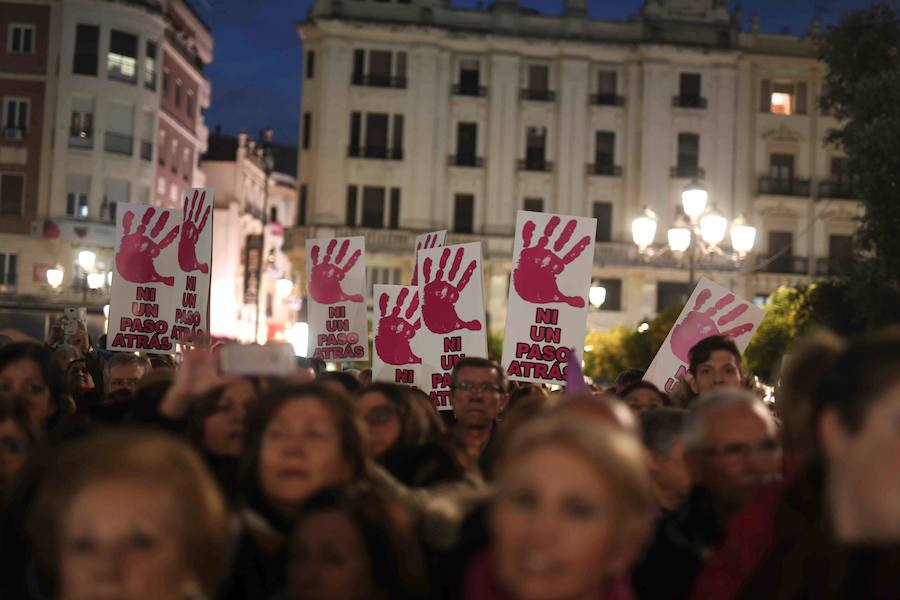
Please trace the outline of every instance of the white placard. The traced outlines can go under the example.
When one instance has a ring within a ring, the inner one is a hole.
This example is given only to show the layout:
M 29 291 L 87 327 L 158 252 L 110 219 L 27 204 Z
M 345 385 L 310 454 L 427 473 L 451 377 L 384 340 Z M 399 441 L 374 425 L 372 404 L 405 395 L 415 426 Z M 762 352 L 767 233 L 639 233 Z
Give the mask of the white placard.
M 174 285 L 179 275 L 177 240 L 181 229 L 182 211 L 157 208 L 141 204 L 119 203 L 116 229 L 115 264 L 111 290 L 107 348 L 111 350 L 130 351 L 144 351 L 156 353 L 175 353 L 175 344 L 172 337 L 175 313 Z
M 428 393 L 438 410 L 450 410 L 450 374 L 455 363 L 466 356 L 487 357 L 487 351 L 481 246 L 479 242 L 420 250 L 419 255 L 419 288 L 422 316 L 422 326 L 419 334 L 422 338 L 422 389 Z
M 747 300 L 738 297 L 722 286 L 704 277 L 697 284 L 673 327 L 668 334 L 644 376 L 644 380 L 651 382 L 662 390 L 669 392 L 678 379 L 686 375 L 689 363 L 689 351 L 699 342 L 708 337 L 721 334 L 733 337 L 740 352 L 744 352 L 764 317 L 764 311 Z
M 384 285 L 376 284 L 373 292 L 375 321 L 374 330 L 373 379 L 392 383 L 419 386 L 421 382 L 421 358 L 417 346 L 417 335 L 421 328 L 421 313 L 417 286 Z
M 368 359 L 368 326 L 366 300 L 365 237 L 358 237 L 306 240 L 308 287 L 309 356 L 328 361 L 363 361 Z
M 502 363 L 510 380 L 562 385 L 566 383 L 565 370 L 573 347 L 580 363 L 583 348 L 587 318 L 587 297 L 590 286 L 593 258 L 593 240 L 596 233 L 596 219 L 520 211 L 517 215 L 516 233 L 513 250 L 513 270 L 510 283 Z
M 429 249 L 437 247 L 443 247 L 445 243 L 446 239 L 447 230 L 439 230 L 418 235 L 415 239 L 415 253 L 414 266 L 410 285 L 416 286 L 418 284 L 419 262 L 419 252 L 423 249 Z
M 197 334 L 209 334 L 209 302 L 212 262 L 214 189 L 208 188 L 193 188 L 184 190 L 183 201 L 182 219 L 178 243 L 178 260 L 179 270 L 176 276 L 174 289 L 175 311 L 172 338 L 182 344 L 192 344 Z

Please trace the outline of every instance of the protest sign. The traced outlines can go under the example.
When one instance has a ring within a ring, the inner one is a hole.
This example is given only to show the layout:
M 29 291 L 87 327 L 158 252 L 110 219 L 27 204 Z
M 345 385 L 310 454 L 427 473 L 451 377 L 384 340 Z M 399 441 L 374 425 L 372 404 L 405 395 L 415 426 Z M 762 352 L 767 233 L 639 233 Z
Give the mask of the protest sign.
M 209 330 L 209 300 L 211 277 L 213 228 L 212 217 L 212 208 L 214 204 L 214 191 L 210 188 L 193 188 L 184 191 L 182 218 L 178 246 L 178 261 L 179 269 L 176 275 L 174 288 L 175 310 L 172 339 L 183 344 L 192 344 L 197 334 L 206 334 Z
M 587 297 L 590 284 L 593 259 L 592 245 L 596 229 L 596 219 L 519 211 L 513 250 L 513 270 L 509 290 L 502 363 L 510 380 L 562 385 L 566 384 L 566 371 L 573 348 L 580 364 L 587 322 Z
M 415 239 L 415 257 L 413 271 L 410 285 L 416 286 L 418 284 L 419 258 L 419 252 L 423 249 L 427 249 L 444 246 L 446 238 L 447 230 L 441 230 L 418 235 Z
M 422 383 L 419 387 L 429 394 L 437 410 L 450 410 L 450 374 L 455 363 L 467 356 L 486 357 L 487 353 L 481 248 L 481 243 L 474 243 L 424 249 L 419 252 L 419 292 L 422 316 L 421 338 Z
M 679 378 L 683 378 L 687 373 L 690 349 L 704 338 L 721 334 L 733 337 L 740 352 L 743 353 L 756 331 L 764 316 L 764 312 L 747 300 L 737 297 L 727 289 L 706 278 L 700 278 L 685 306 L 644 376 L 644 380 L 651 382 L 668 393 Z
M 308 313 L 310 349 L 309 356 L 328 361 L 360 361 L 368 359 L 368 325 L 366 301 L 365 237 L 358 237 L 306 240 L 308 284 Z
M 175 348 L 172 333 L 175 310 L 174 286 L 178 270 L 178 247 L 173 242 L 177 239 L 181 229 L 182 211 L 156 208 L 139 204 L 120 203 L 118 207 L 114 272 L 111 289 L 107 348 L 111 350 L 130 351 L 145 351 L 157 353 L 175 353 Z
M 421 326 L 421 312 L 419 302 L 418 288 L 414 286 L 382 285 L 374 285 L 375 315 L 373 369 L 373 380 L 409 385 L 419 385 L 421 381 L 421 359 L 415 349 L 417 334 Z

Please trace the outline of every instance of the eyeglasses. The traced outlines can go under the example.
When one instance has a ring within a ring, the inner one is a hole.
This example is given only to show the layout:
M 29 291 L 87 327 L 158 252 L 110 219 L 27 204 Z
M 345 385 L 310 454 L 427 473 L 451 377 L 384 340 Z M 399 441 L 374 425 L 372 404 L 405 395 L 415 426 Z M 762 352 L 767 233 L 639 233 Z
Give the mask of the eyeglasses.
M 392 405 L 382 405 L 381 406 L 377 406 L 367 411 L 363 418 L 368 425 L 376 426 L 385 424 L 398 413 Z
M 492 392 L 499 393 L 503 393 L 503 388 L 500 384 L 485 382 L 479 383 L 462 381 L 457 383 L 452 386 L 452 390 L 470 393 L 477 390 L 483 393 Z
M 740 459 L 744 460 L 755 452 L 766 455 L 770 455 L 779 451 L 781 447 L 779 442 L 773 438 L 769 438 L 755 444 L 739 443 L 727 444 L 717 448 L 707 448 L 700 450 L 704 455 L 720 457 L 726 460 L 736 460 Z

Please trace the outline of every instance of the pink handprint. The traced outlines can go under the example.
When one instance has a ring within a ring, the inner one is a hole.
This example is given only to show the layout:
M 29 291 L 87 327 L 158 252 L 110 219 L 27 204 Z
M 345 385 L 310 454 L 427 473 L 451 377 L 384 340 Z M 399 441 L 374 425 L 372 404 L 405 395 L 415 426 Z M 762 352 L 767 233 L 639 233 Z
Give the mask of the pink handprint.
M 541 304 L 563 302 L 577 308 L 585 307 L 585 299 L 580 296 L 567 296 L 558 289 L 557 279 L 567 266 L 585 251 L 591 242 L 591 236 L 585 236 L 580 240 L 561 258 L 546 247 L 560 221 L 559 216 L 553 216 L 545 226 L 544 233 L 534 246 L 530 246 L 536 226 L 533 221 L 527 221 L 523 228 L 524 248 L 520 255 L 519 261 L 513 273 L 514 288 L 522 299 L 532 303 Z M 553 246 L 554 252 L 559 253 L 569 241 L 577 225 L 576 219 L 572 219 L 565 226 Z
M 162 276 L 156 270 L 154 261 L 164 249 L 172 243 L 179 233 L 180 226 L 176 226 L 169 231 L 161 241 L 156 241 L 166 224 L 169 217 L 169 212 L 165 211 L 160 214 L 149 236 L 144 232 L 155 214 L 155 209 L 151 207 L 145 211 L 140 223 L 135 231 L 131 232 L 134 216 L 132 211 L 126 212 L 123 218 L 123 227 L 124 233 L 116 259 L 117 272 L 126 280 L 133 283 L 154 283 L 158 282 L 168 286 L 174 286 L 174 276 Z
M 427 234 L 424 240 L 417 241 L 415 252 L 415 262 L 411 281 L 411 285 L 416 286 L 418 283 L 418 255 L 420 250 L 425 249 L 430 249 L 436 247 L 438 243 L 439 236 L 436 234 Z
M 186 272 L 200 271 L 205 274 L 209 272 L 209 265 L 205 263 L 198 263 L 196 252 L 196 245 L 201 233 L 205 227 L 211 210 L 211 206 L 207 206 L 201 221 L 200 216 L 205 200 L 205 191 L 194 190 L 189 209 L 187 195 L 184 200 L 182 230 L 178 248 L 178 258 L 181 269 Z
M 714 322 L 713 317 L 736 299 L 733 294 L 727 294 L 705 311 L 700 312 L 713 293 L 708 289 L 704 289 L 698 296 L 691 312 L 688 313 L 682 322 L 674 326 L 670 342 L 675 355 L 685 363 L 689 362 L 689 354 L 694 345 L 708 337 L 719 334 L 736 337 L 748 332 L 754 328 L 753 323 L 746 323 L 725 331 L 720 331 L 719 326 L 724 326 L 738 318 L 747 310 L 749 305 L 745 303 L 737 306 Z
M 349 247 L 350 241 L 346 238 L 342 243 L 333 263 L 332 256 L 338 240 L 333 239 L 328 242 L 326 253 L 323 260 L 319 262 L 320 247 L 316 245 L 311 248 L 312 269 L 309 285 L 309 291 L 312 298 L 320 304 L 333 304 L 344 301 L 357 302 L 362 302 L 364 297 L 360 294 L 347 295 L 341 288 L 341 283 L 347 272 L 351 270 L 361 256 L 361 250 L 355 250 L 343 266 L 339 266 L 345 257 Z
M 392 311 L 388 314 L 389 295 L 385 292 L 380 296 L 379 303 L 381 315 L 374 341 L 375 349 L 378 355 L 386 364 L 393 365 L 420 364 L 422 360 L 411 351 L 410 342 L 420 327 L 421 323 L 420 319 L 410 322 L 419 304 L 418 294 L 415 293 L 402 318 L 400 314 L 401 308 L 405 302 L 410 290 L 404 287 L 399 293 Z
M 449 282 L 455 279 L 460 267 L 464 252 L 464 248 L 459 248 L 456 253 L 446 282 L 442 279 L 451 252 L 450 248 L 445 248 L 441 255 L 439 266 L 433 281 L 431 277 L 432 259 L 426 258 L 423 264 L 423 272 L 425 281 L 422 311 L 422 316 L 429 330 L 435 333 L 443 334 L 462 329 L 477 331 L 481 330 L 482 326 L 478 320 L 462 321 L 458 315 L 455 307 L 461 292 L 468 284 L 476 267 L 476 260 L 472 260 L 455 286 Z

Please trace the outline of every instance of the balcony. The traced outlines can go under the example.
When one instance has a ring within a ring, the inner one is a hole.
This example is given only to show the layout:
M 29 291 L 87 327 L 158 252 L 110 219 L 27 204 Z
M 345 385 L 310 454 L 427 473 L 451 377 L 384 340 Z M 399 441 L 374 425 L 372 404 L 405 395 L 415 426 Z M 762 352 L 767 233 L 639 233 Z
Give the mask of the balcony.
M 387 160 L 403 160 L 403 148 L 391 148 L 380 146 L 350 146 L 348 150 L 348 155 L 353 158 L 365 158 Z
M 452 86 L 452 94 L 459 96 L 482 97 L 486 97 L 487 93 L 487 86 L 466 84 L 456 84 Z
M 144 140 L 142 140 L 140 147 L 140 155 L 143 160 L 148 161 L 152 161 L 153 147 L 152 142 Z
M 70 129 L 70 134 L 68 146 L 72 148 L 91 149 L 93 148 L 93 130 L 83 130 L 75 128 L 77 129 Z
M 779 178 L 768 176 L 760 176 L 758 184 L 758 193 L 760 194 L 809 197 L 811 190 L 810 180 L 806 179 L 790 178 Z
M 378 75 L 372 74 L 366 75 L 358 73 L 353 73 L 351 80 L 352 85 L 374 87 L 404 89 L 408 86 L 406 77 L 397 77 L 386 75 Z
M 857 181 L 851 179 L 835 179 L 818 182 L 818 197 L 822 198 L 841 199 L 860 199 Z
M 615 106 L 619 107 L 624 106 L 625 99 L 624 96 L 612 94 L 590 94 L 590 104 L 596 106 Z
M 448 162 L 449 166 L 463 167 L 480 168 L 484 168 L 484 161 L 483 157 L 479 157 L 472 154 L 453 154 L 448 157 Z
M 538 101 L 545 102 L 554 102 L 556 98 L 554 90 L 542 90 L 525 88 L 520 90 L 520 100 Z
M 820 257 L 815 259 L 815 275 L 820 277 L 835 276 L 841 276 L 850 274 L 853 270 L 854 266 L 852 257 Z
M 2 129 L 3 135 L 3 139 L 6 141 L 22 141 L 27 135 L 27 129 L 23 127 L 7 127 Z
M 696 179 L 705 179 L 705 169 L 699 167 L 694 165 L 679 165 L 671 168 L 670 171 L 670 176 L 673 178 Z
M 108 152 L 118 154 L 131 156 L 133 152 L 133 137 L 126 135 L 110 132 L 105 133 L 105 140 L 104 149 Z
M 756 255 L 756 271 L 760 272 L 782 274 L 805 275 L 809 275 L 809 260 L 807 257 L 795 256 L 787 254 L 775 257 Z
M 673 107 L 687 108 L 692 109 L 706 109 L 708 104 L 706 98 L 700 96 L 688 95 L 677 95 L 672 97 L 672 103 Z
M 589 163 L 587 166 L 587 175 L 593 176 L 622 177 L 622 167 L 618 165 L 602 163 Z
M 542 159 L 526 159 L 517 161 L 517 169 L 520 171 L 543 172 L 552 172 L 554 167 L 553 162 Z

